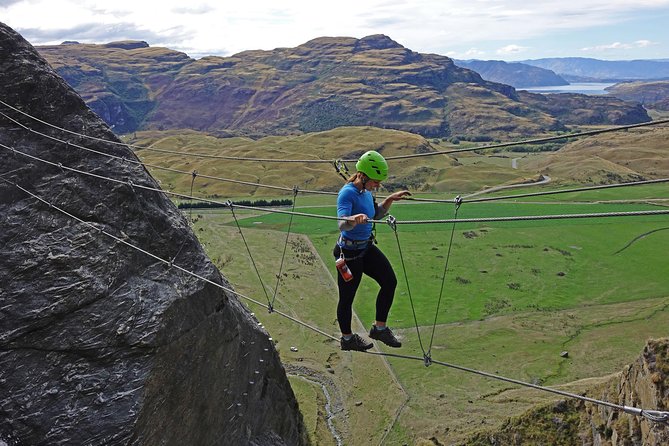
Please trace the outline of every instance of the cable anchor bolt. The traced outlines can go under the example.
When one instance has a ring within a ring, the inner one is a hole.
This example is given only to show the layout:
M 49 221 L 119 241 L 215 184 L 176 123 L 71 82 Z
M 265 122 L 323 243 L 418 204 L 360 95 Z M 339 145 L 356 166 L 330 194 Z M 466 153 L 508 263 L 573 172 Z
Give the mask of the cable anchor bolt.
M 649 420 L 654 422 L 659 423 L 669 424 L 669 412 L 658 411 L 654 410 L 641 410 L 640 413 L 641 416 Z

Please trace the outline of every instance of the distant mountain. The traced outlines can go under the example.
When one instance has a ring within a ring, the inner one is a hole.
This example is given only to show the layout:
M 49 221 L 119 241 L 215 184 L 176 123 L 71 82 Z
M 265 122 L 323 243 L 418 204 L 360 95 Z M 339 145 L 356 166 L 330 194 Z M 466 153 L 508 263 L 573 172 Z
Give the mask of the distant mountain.
M 230 57 L 205 57 L 196 61 L 182 53 L 168 49 L 148 47 L 145 42 L 118 42 L 106 45 L 74 44 L 37 47 L 40 52 L 77 91 L 91 107 L 121 134 L 140 129 L 192 129 L 216 134 L 258 137 L 268 135 L 289 135 L 327 130 L 343 126 L 370 126 L 408 131 L 428 137 L 463 136 L 507 139 L 541 134 L 575 124 L 584 124 L 566 110 L 560 111 L 561 119 L 544 111 L 555 107 L 536 107 L 537 101 L 525 102 L 511 86 L 485 80 L 475 71 L 459 67 L 448 57 L 411 51 L 384 35 L 374 35 L 359 39 L 347 37 L 321 37 L 294 48 L 280 48 L 269 51 L 245 51 Z M 625 124 L 651 120 L 642 107 L 610 98 L 587 107 L 603 119 L 597 124 Z M 613 122 L 606 110 L 612 108 L 619 110 Z M 568 101 L 560 101 L 561 106 L 569 107 Z M 541 102 L 554 102 L 550 97 Z
M 570 57 L 568 58 L 549 58 L 520 61 L 522 63 L 550 70 L 570 81 L 603 81 L 663 79 L 669 77 L 669 61 L 655 60 L 610 61 L 587 58 Z
M 491 60 L 486 61 L 482 60 L 454 60 L 457 66 L 473 70 L 480 74 L 483 79 L 494 82 L 510 85 L 516 88 L 521 88 L 543 86 L 554 86 L 569 85 L 567 81 L 550 70 L 522 63 Z

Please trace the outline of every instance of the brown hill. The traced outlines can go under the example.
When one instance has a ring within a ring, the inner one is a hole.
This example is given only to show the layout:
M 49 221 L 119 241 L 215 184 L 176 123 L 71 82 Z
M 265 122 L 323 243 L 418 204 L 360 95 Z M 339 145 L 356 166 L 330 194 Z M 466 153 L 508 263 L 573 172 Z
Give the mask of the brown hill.
M 569 112 L 573 99 L 556 103 L 553 97 L 544 98 L 540 108 L 536 99 L 527 100 L 509 86 L 483 80 L 477 73 L 456 66 L 449 57 L 413 52 L 383 34 L 363 38 L 333 37 L 317 38 L 295 48 L 280 48 L 270 51 L 246 51 L 230 57 L 206 57 L 195 61 L 176 51 L 132 45 L 92 45 L 70 44 L 38 48 L 42 53 L 91 105 L 121 133 L 141 129 L 192 129 L 226 135 L 258 136 L 295 134 L 326 130 L 342 126 L 372 126 L 402 130 L 429 136 L 460 135 L 506 139 L 541 134 L 573 124 L 594 123 Z M 608 97 L 604 102 L 594 102 L 585 97 L 577 99 L 599 116 L 597 123 L 609 124 L 614 122 L 606 112 L 613 107 L 620 110 L 615 119 L 617 123 L 641 122 L 651 119 L 640 107 Z
M 555 177 L 580 183 L 605 183 L 669 177 L 669 159 L 666 143 L 669 130 L 665 127 L 651 127 L 651 128 L 631 130 L 600 135 L 571 142 L 558 151 L 527 162 L 525 168 L 548 174 Z

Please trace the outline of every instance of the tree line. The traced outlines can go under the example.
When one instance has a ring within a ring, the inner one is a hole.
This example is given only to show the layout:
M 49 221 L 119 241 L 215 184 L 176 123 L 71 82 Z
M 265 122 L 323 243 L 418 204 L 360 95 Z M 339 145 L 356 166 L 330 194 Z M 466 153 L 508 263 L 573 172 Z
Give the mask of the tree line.
M 256 201 L 246 200 L 234 201 L 233 204 L 236 205 L 258 207 L 292 206 L 293 202 L 291 199 L 277 199 L 269 200 L 261 199 Z M 227 207 L 225 203 L 201 202 L 181 202 L 176 206 L 180 209 L 197 209 L 218 208 Z

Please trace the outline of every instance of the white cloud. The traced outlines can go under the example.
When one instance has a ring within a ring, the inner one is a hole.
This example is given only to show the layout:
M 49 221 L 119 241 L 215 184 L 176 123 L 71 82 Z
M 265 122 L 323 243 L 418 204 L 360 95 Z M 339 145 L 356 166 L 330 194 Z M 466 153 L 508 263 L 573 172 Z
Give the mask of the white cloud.
M 518 45 L 514 44 L 510 44 L 510 45 L 505 46 L 496 50 L 496 54 L 501 55 L 514 55 L 525 52 L 528 48 L 528 47 Z
M 470 48 L 462 52 L 454 51 L 448 51 L 443 54 L 454 59 L 483 59 L 486 55 L 486 51 L 481 50 L 477 48 Z
M 657 45 L 660 43 L 656 42 L 653 42 L 649 40 L 639 40 L 635 42 L 635 43 L 638 48 L 643 48 L 651 46 Z
M 57 31 L 59 36 L 69 29 L 76 30 L 85 24 L 113 28 L 116 40 L 125 26 L 130 30 L 146 29 L 147 37 L 127 36 L 158 44 L 148 38 L 158 36 L 161 45 L 179 49 L 190 54 L 214 54 L 225 55 L 249 49 L 267 49 L 295 46 L 319 36 L 347 36 L 360 38 L 372 34 L 386 34 L 401 44 L 416 51 L 443 54 L 454 52 L 462 54 L 477 46 L 479 53 L 471 52 L 469 56 L 478 57 L 484 52 L 490 54 L 509 41 L 519 43 L 501 49 L 497 54 L 517 54 L 523 48 L 524 40 L 553 36 L 557 33 L 582 34 L 586 38 L 591 30 L 629 23 L 630 17 L 669 10 L 669 0 L 563 0 L 559 2 L 548 0 L 416 0 L 407 3 L 394 0 L 338 0 L 337 5 L 324 12 L 310 0 L 245 0 L 240 2 L 205 0 L 186 3 L 182 0 L 17 0 L 5 0 L 0 3 L 2 21 L 17 30 L 41 30 L 25 37 L 34 44 L 59 43 L 43 40 L 47 30 Z M 588 46 L 582 42 L 573 48 L 580 48 Z M 73 34 L 68 40 L 78 40 Z M 98 43 L 107 41 L 102 36 Z
M 644 48 L 658 44 L 657 42 L 653 42 L 649 40 L 638 40 L 631 43 L 613 42 L 613 43 L 581 48 L 581 51 L 588 52 L 596 52 L 610 50 L 626 50 L 638 48 Z

